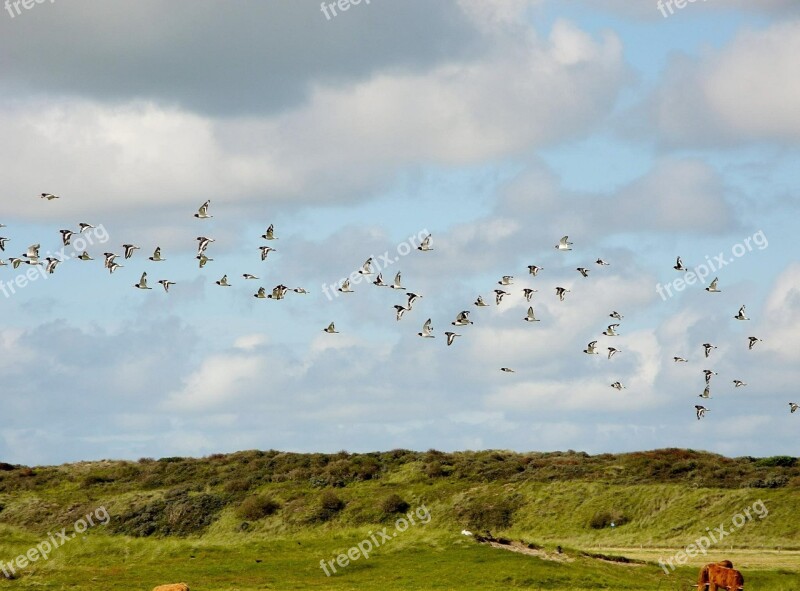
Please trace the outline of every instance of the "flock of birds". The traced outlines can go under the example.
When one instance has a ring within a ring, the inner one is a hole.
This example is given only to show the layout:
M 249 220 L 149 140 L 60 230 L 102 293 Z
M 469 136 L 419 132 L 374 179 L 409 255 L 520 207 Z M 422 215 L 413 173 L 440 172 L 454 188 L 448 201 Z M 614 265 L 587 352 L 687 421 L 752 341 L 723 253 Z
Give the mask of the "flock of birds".
M 422 296 L 407 290 L 402 284 L 402 274 L 397 272 L 392 283 L 385 283 L 381 272 L 375 274 L 373 257 L 369 257 L 362 265 L 357 274 L 367 277 L 375 276 L 374 285 L 405 292 L 406 303 L 394 305 L 395 319 L 399 322 Z M 16 270 L 21 264 L 44 265 L 45 273 L 53 273 L 62 260 L 54 257 L 39 258 L 40 244 L 34 244 L 18 257 L 13 257 L 8 260 Z M 140 247 L 134 244 L 124 244 L 122 255 L 110 252 L 104 253 L 104 267 L 112 274 L 124 265 L 117 262 L 117 258 L 131 259 Z M 259 287 L 253 297 L 261 299 L 283 300 L 289 291 L 299 294 L 310 293 L 303 287 L 290 288 L 280 283 L 268 293 L 265 287 Z M 497 283 L 501 287 L 493 289 L 495 305 L 499 306 L 514 284 L 514 276 L 504 274 Z M 215 239 L 198 235 L 196 258 L 201 269 L 212 260 L 206 251 Z M 69 246 L 73 237 L 96 227 L 82 222 L 75 231 L 68 229 L 60 230 L 63 246 Z M 450 324 L 455 327 L 464 327 L 474 324 L 470 318 L 470 310 L 461 310 Z M 700 398 L 711 399 L 711 377 L 719 374 L 711 369 L 703 369 L 705 388 Z M 435 338 L 432 319 L 428 317 L 417 336 L 427 339 Z M 200 220 L 214 218 L 209 212 L 211 201 L 207 200 L 193 216 Z M 618 337 L 621 322 L 613 322 L 601 334 L 606 337 Z M 601 350 L 597 340 L 591 340 L 582 353 L 589 355 L 599 355 Z M 564 235 L 554 247 L 559 251 L 571 251 L 573 243 Z M 422 252 L 432 252 L 432 237 L 429 233 L 416 248 Z M 141 290 L 152 290 L 148 283 L 148 275 L 145 270 L 134 287 Z M 538 322 L 533 305 L 529 305 L 523 321 L 530 323 Z M 562 303 L 571 289 L 555 285 L 555 295 Z M 354 293 L 349 279 L 344 279 L 336 290 L 342 293 Z M 265 241 L 276 241 L 274 225 L 270 225 L 261 237 Z M 262 262 L 276 249 L 268 245 L 258 246 Z M 451 330 L 444 332 L 447 346 L 452 346 L 460 334 Z M 606 346 L 605 356 L 610 360 L 623 351 L 615 346 Z M 166 261 L 158 245 L 148 260 L 155 262 Z M 698 403 L 695 407 L 696 419 L 701 420 L 710 409 Z M 702 344 L 704 358 L 709 359 L 716 345 L 708 342 Z M 720 293 L 718 276 L 704 289 L 710 293 Z M 537 289 L 527 287 L 522 289 L 522 294 L 529 304 Z M 733 318 L 738 321 L 749 321 L 743 304 Z M 536 265 L 529 265 L 526 271 L 535 278 L 543 268 Z M 167 279 L 158 279 L 166 294 L 175 283 Z M 224 275 L 214 283 L 221 287 L 231 287 L 228 276 Z M 747 346 L 750 351 L 762 339 L 749 335 Z M 478 308 L 490 306 L 480 294 L 473 304 Z M 689 271 L 678 256 L 674 269 L 680 272 Z M 339 334 L 333 321 L 323 330 L 326 334 Z M 576 271 L 585 279 L 591 271 L 588 267 L 577 267 Z M 625 317 L 614 309 L 608 316 L 614 320 L 620 321 Z M 609 386 L 620 391 L 627 387 L 618 379 Z M 84 261 L 95 260 L 84 250 L 77 258 Z M 49 201 L 60 197 L 50 193 L 42 193 L 40 197 Z M 733 379 L 734 388 L 744 387 L 748 384 L 739 379 Z M 5 251 L 8 238 L 0 237 L 0 251 Z M 600 268 L 610 264 L 599 257 L 594 263 Z M 255 274 L 243 273 L 244 280 L 259 280 Z M 674 363 L 689 363 L 688 359 L 675 355 Z M 790 413 L 796 413 L 800 405 L 790 401 Z M 501 367 L 500 372 L 515 373 L 511 367 Z M 0 259 L 0 267 L 9 264 Z

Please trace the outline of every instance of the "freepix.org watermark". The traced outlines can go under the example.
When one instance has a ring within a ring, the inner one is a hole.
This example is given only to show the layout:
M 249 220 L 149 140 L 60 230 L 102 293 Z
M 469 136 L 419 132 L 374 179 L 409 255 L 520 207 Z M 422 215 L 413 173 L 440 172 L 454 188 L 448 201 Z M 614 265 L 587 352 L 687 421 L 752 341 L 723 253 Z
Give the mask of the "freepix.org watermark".
M 691 4 L 700 1 L 700 0 L 658 0 L 656 6 L 664 18 L 667 18 L 674 13 L 674 9 L 681 9 L 686 8 L 687 4 Z M 704 2 L 707 0 L 702 0 Z
M 46 255 L 51 256 L 61 263 L 80 256 L 87 247 L 97 244 L 105 244 L 109 239 L 109 235 L 104 226 L 101 224 L 87 232 L 76 235 L 70 242 L 71 251 L 67 253 L 67 245 L 54 253 L 48 251 Z M 47 279 L 49 275 L 41 261 L 34 263 L 30 263 L 30 267 L 25 273 L 21 272 L 11 281 L 0 280 L 0 292 L 7 298 L 13 296 L 17 291 L 26 287 L 29 283 L 34 282 L 41 278 Z
M 762 229 L 731 247 L 731 257 L 727 257 L 724 252 L 720 252 L 715 256 L 706 255 L 705 262 L 695 266 L 690 270 L 665 285 L 657 283 L 655 288 L 660 297 L 665 301 L 676 293 L 683 291 L 687 285 L 693 285 L 698 282 L 702 284 L 707 279 L 724 267 L 755 249 L 762 250 L 768 247 L 768 240 Z
M 398 518 L 395 522 L 395 531 L 389 533 L 386 526 L 376 533 L 369 531 L 368 537 L 349 549 L 346 553 L 339 554 L 336 558 L 328 561 L 320 559 L 320 567 L 327 576 L 337 573 L 335 564 L 343 568 L 362 557 L 367 559 L 372 551 L 394 538 L 400 533 L 404 532 L 411 526 L 430 523 L 431 515 L 426 506 L 422 504 L 414 511 L 409 511 L 405 516 Z M 418 521 L 413 520 L 415 515 Z
M 322 2 L 320 10 L 325 16 L 327 20 L 330 20 L 338 15 L 337 8 L 341 12 L 347 11 L 351 6 L 355 6 L 360 4 L 362 0 L 337 0 L 333 2 Z M 364 4 L 370 4 L 370 0 L 364 0 Z
M 89 528 L 98 525 L 107 525 L 111 518 L 105 507 L 99 507 L 84 517 L 77 520 L 72 527 L 72 531 L 68 533 L 66 527 L 55 533 L 48 532 L 48 538 L 40 542 L 15 558 L 5 563 L 0 562 L 0 570 L 7 579 L 14 579 L 16 575 L 16 569 L 23 569 L 41 559 L 47 560 L 52 552 L 70 540 L 74 539 L 77 535 L 85 533 Z
M 21 8 L 25 10 L 30 10 L 37 4 L 43 3 L 47 0 L 5 0 L 4 6 L 6 10 L 12 18 L 23 13 L 22 12 Z M 51 4 L 56 0 L 49 0 Z
M 701 554 L 705 555 L 711 546 L 718 543 L 728 536 L 742 528 L 747 523 L 757 517 L 761 520 L 768 516 L 769 512 L 763 501 L 759 499 L 750 506 L 733 515 L 730 521 L 730 527 L 726 529 L 726 522 L 721 523 L 717 528 L 705 527 L 706 535 L 702 535 L 693 542 L 667 559 L 660 558 L 658 562 L 667 575 L 678 566 L 685 564 L 689 558 L 694 558 Z

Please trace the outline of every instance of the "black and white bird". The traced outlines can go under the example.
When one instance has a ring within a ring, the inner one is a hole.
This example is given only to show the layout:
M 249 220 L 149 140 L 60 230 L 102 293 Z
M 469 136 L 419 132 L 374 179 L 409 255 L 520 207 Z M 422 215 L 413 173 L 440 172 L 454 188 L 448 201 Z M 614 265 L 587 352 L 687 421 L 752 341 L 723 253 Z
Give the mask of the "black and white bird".
M 206 256 L 205 253 L 201 253 L 196 256 L 196 258 L 199 262 L 199 268 L 203 269 L 205 265 L 209 262 L 215 260 Z
M 261 299 L 265 299 L 267 298 L 266 289 L 262 286 L 261 288 L 260 286 L 256 294 L 254 294 L 254 297 Z
M 795 413 L 800 407 L 797 403 L 789 402 L 790 409 L 790 413 Z
M 369 257 L 358 271 L 359 274 L 364 275 L 369 275 L 373 274 L 372 265 L 373 261 L 373 257 Z
M 198 242 L 198 256 L 204 252 L 205 252 L 210 243 L 215 242 L 215 240 L 207 237 L 200 236 L 196 238 Z
M 534 310 L 532 306 L 530 306 L 527 311 L 527 312 L 526 316 L 522 318 L 528 322 L 537 322 L 541 320 L 535 317 Z
M 261 259 L 262 261 L 266 260 L 269 253 L 274 251 L 277 250 L 269 246 L 259 246 L 260 253 Z
M 619 320 L 621 320 L 625 317 L 616 311 L 611 311 L 613 312 L 609 314 L 609 317 Z
M 705 290 L 711 293 L 718 293 L 722 291 L 718 289 L 718 284 L 719 278 L 717 277 L 712 280 L 712 281 L 709 286 L 705 288 Z
M 474 305 L 478 306 L 479 307 L 483 307 L 490 306 L 483 300 L 482 296 L 479 295 L 474 303 Z
M 763 340 L 757 337 L 751 336 L 749 337 L 748 338 L 748 349 L 753 349 L 753 348 L 757 342 L 761 342 Z
M 282 284 L 278 284 L 280 285 L 275 286 L 270 294 L 266 295 L 268 299 L 280 300 L 284 299 L 286 294 L 289 289 L 288 287 Z
M 109 269 L 110 274 L 112 274 L 118 269 L 123 267 L 124 266 L 120 264 L 112 261 L 108 266 L 107 268 Z
M 166 260 L 167 259 L 162 258 L 161 251 L 160 247 L 156 247 L 152 256 L 148 257 L 150 261 L 157 262 L 162 262 Z
M 323 331 L 329 334 L 338 334 L 338 331 L 335 330 L 335 326 L 334 322 L 331 322 Z
M 265 232 L 266 233 L 261 236 L 261 238 L 268 240 L 273 240 L 278 238 L 274 236 L 274 224 L 270 224 L 270 225 Z
M 583 267 L 579 267 L 576 269 L 584 278 L 588 277 L 589 271 L 590 270 Z
M 417 248 L 418 250 L 423 251 L 432 251 L 433 249 L 430 245 L 431 243 L 432 235 L 430 234 L 424 238 L 421 244 Z
M 215 283 L 219 286 L 225 287 L 229 287 L 230 285 L 228 281 L 228 277 L 226 273 L 221 279 L 216 281 Z
M 702 394 L 701 394 L 697 396 L 705 399 L 709 399 L 712 398 L 710 394 L 710 386 L 706 385 Z
M 684 358 L 679 356 L 672 357 L 674 362 L 681 362 L 685 363 L 689 361 L 688 360 Z
M 734 386 L 737 388 L 745 386 L 748 384 L 738 379 L 734 379 L 733 382 Z
M 587 344 L 587 348 L 583 350 L 584 353 L 589 354 L 598 354 L 600 353 L 596 350 L 597 342 L 596 340 Z
M 68 246 L 70 243 L 72 237 L 75 233 L 71 230 L 65 229 L 63 229 L 59 231 L 62 237 L 62 242 L 64 246 Z
M 133 244 L 125 244 L 123 245 L 124 251 L 124 257 L 125 259 L 129 259 L 132 257 L 135 250 L 139 249 L 139 247 Z
M 400 305 L 394 305 L 394 307 L 396 311 L 396 321 L 400 321 L 402 317 L 405 313 L 406 312 L 410 310 L 410 308 Z
M 473 323 L 474 322 L 468 319 L 469 311 L 462 311 L 458 313 L 455 321 L 450 324 L 457 326 L 465 326 Z
M 5 245 L 9 238 L 4 237 L 0 237 L 0 251 L 5 251 Z
M 568 236 L 563 236 L 555 247 L 558 250 L 566 251 L 567 250 L 573 250 L 569 247 L 574 243 L 568 241 Z
M 174 285 L 177 283 L 164 279 L 162 279 L 157 282 L 161 284 L 167 294 L 169 291 L 170 286 Z
M 44 260 L 46 261 L 46 267 L 45 269 L 48 274 L 53 274 L 57 266 L 60 262 L 57 258 L 48 257 Z
M 460 334 L 448 331 L 444 333 L 447 338 L 447 346 L 451 346 L 454 342 L 455 338 L 461 336 Z
M 616 354 L 621 352 L 622 351 L 613 347 L 607 347 L 608 353 L 608 358 L 609 360 Z
M 705 343 L 702 345 L 704 349 L 704 354 L 707 359 L 710 355 L 712 349 L 717 349 L 718 347 L 713 345 L 709 343 Z
M 506 373 L 515 373 L 515 370 L 512 369 L 507 367 L 503 367 L 499 369 L 502 371 Z
M 687 269 L 683 264 L 680 256 L 678 256 L 676 262 L 676 264 L 672 267 L 676 270 L 681 271 L 687 271 Z
M 117 254 L 116 254 L 108 252 L 104 253 L 105 258 L 104 265 L 108 269 L 114 261 L 118 256 Z
M 49 201 L 55 199 L 59 199 L 60 197 L 54 194 L 48 193 L 42 193 L 39 198 L 46 199 Z
M 422 332 L 417 335 L 426 338 L 434 338 L 434 335 L 432 334 L 433 330 L 432 324 L 432 320 L 430 318 L 423 324 Z
M 94 260 L 88 253 L 87 251 L 83 251 L 77 258 L 80 260 L 85 261 L 89 261 Z
M 398 272 L 395 276 L 393 284 L 389 286 L 392 289 L 401 290 L 405 290 L 405 287 L 402 286 L 401 281 L 401 272 Z
M 423 296 L 413 293 L 414 292 L 409 292 L 405 295 L 407 295 L 407 306 L 410 310 L 413 306 L 417 299 L 421 298 Z
M 307 294 L 309 293 L 305 288 L 301 287 L 297 287 L 292 289 L 293 292 L 299 294 Z
M 599 258 L 595 261 L 597 265 L 604 266 L 609 266 L 610 264 L 602 259 L 600 258 Z
M 615 330 L 621 325 L 617 323 L 618 324 L 614 324 L 608 325 L 607 329 L 602 333 L 603 335 L 608 336 L 618 336 L 619 332 L 618 334 Z
M 36 264 L 39 258 L 39 254 L 40 244 L 37 243 L 29 246 L 25 254 L 21 255 L 30 260 L 30 264 Z
M 149 289 L 153 289 L 147 286 L 147 273 L 143 272 L 141 277 L 139 281 L 139 283 L 133 285 L 137 288 L 145 290 Z
M 530 288 L 524 288 L 523 290 L 523 294 L 526 300 L 526 301 L 530 302 L 532 298 L 533 294 L 538 292 L 538 290 Z
M 354 290 L 351 288 L 349 279 L 345 279 L 339 288 L 337 288 L 337 291 L 344 293 L 352 293 Z
M 739 310 L 737 314 L 737 315 L 734 316 L 734 319 L 741 320 L 750 320 L 745 314 L 745 305 L 742 305 Z
M 557 297 L 558 297 L 560 301 L 564 301 L 565 295 L 565 294 L 570 292 L 572 291 L 568 289 L 563 287 L 556 287 L 555 289 Z
M 95 226 L 91 224 L 87 223 L 80 223 L 78 224 L 79 230 L 79 232 L 82 233 L 90 229 L 95 229 Z
M 382 277 L 382 273 L 378 273 L 377 277 L 376 278 L 372 283 L 377 286 L 381 287 L 382 286 L 388 286 L 384 282 Z
M 544 269 L 535 265 L 528 265 L 528 269 L 529 273 L 530 274 L 535 277 L 537 275 L 539 271 L 543 270 Z
M 206 219 L 214 217 L 208 214 L 208 209 L 210 205 L 210 198 L 199 208 L 198 213 L 194 213 L 194 217 L 201 219 Z
M 701 370 L 703 371 L 705 378 L 706 385 L 710 383 L 711 377 L 713 375 L 718 375 L 718 373 L 708 369 Z
M 497 283 L 504 286 L 511 285 L 513 284 L 513 276 L 503 276 Z
M 610 384 L 610 386 L 618 390 L 625 389 L 625 386 L 619 381 L 615 381 L 614 383 Z
M 711 410 L 701 405 L 695 405 L 697 419 L 699 420 L 705 416 L 705 413 L 710 411 Z
M 509 292 L 500 289 L 497 289 L 493 290 L 496 295 L 496 305 L 500 305 L 504 296 L 509 295 L 510 295 Z
M 259 279 L 258 277 L 252 274 L 246 273 L 245 273 L 241 276 L 246 280 L 255 280 Z

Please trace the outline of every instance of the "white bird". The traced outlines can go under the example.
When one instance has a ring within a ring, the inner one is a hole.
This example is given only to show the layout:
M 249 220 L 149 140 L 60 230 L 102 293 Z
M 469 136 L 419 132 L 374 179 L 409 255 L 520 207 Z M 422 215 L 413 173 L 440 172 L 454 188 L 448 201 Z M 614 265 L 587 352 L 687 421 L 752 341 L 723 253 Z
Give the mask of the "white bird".
M 526 315 L 523 319 L 528 322 L 537 322 L 540 320 L 536 318 L 535 318 L 533 306 L 530 306 L 527 311 Z
M 260 279 L 256 276 L 248 273 L 245 273 L 242 275 L 244 279 L 249 280 L 255 280 Z
M 534 293 L 538 292 L 538 290 L 530 288 L 524 288 L 523 290 L 523 294 L 526 299 L 526 301 L 530 302 Z
M 536 276 L 543 268 L 539 267 L 535 265 L 530 265 L 527 267 L 529 272 L 532 276 Z
M 501 367 L 500 370 L 507 373 L 515 373 L 515 370 L 512 369 L 507 367 Z
M 270 225 L 267 229 L 264 235 L 260 236 L 263 238 L 267 240 L 273 240 L 278 238 L 274 236 L 274 226 L 275 225 L 271 224 Z
M 147 273 L 145 272 L 144 271 L 140 279 L 139 283 L 133 285 L 137 288 L 145 290 L 148 289 L 153 289 L 147 286 Z
M 496 295 L 496 305 L 500 305 L 504 296 L 509 295 L 511 295 L 509 293 L 499 289 L 495 289 L 494 291 Z
M 82 254 L 77 257 L 80 260 L 87 261 L 94 260 L 88 253 L 87 251 L 83 251 Z
M 611 311 L 613 312 L 609 314 L 609 316 L 618 320 L 620 320 L 624 318 L 624 316 L 620 314 L 620 313 L 616 311 Z
M 500 281 L 496 282 L 500 285 L 504 285 L 505 286 L 513 284 L 513 276 L 503 276 Z
M 262 286 L 261 288 L 260 286 L 256 294 L 254 294 L 254 297 L 261 299 L 265 299 L 267 298 L 266 289 Z
M 156 247 L 152 256 L 147 258 L 152 261 L 157 262 L 161 262 L 167 260 L 161 257 L 161 251 L 160 247 Z
M 39 259 L 39 254 L 40 244 L 34 244 L 29 246 L 25 254 L 21 256 L 29 259 L 35 263 Z
M 434 335 L 432 333 L 433 329 L 432 325 L 432 321 L 430 318 L 423 324 L 422 332 L 417 335 L 426 338 L 434 338 Z
M 462 335 L 452 332 L 448 331 L 444 333 L 446 335 L 447 339 L 447 346 L 451 346 L 456 338 Z
M 8 260 L 11 262 L 13 268 L 16 269 L 23 263 L 31 265 L 31 261 L 25 260 L 18 258 L 13 257 Z
M 589 354 L 600 354 L 596 350 L 597 341 L 596 340 L 589 343 L 588 342 L 587 348 L 583 350 L 584 353 Z
M 210 198 L 199 208 L 198 213 L 194 214 L 194 217 L 201 219 L 206 219 L 214 217 L 208 214 L 208 209 L 210 205 Z
M 61 262 L 55 258 L 48 257 L 45 259 L 47 263 L 45 269 L 47 273 L 52 274 L 54 273 L 56 266 Z
M 213 259 L 208 257 L 203 253 L 200 254 L 196 256 L 196 258 L 199 262 L 199 268 L 203 268 L 207 263 L 208 262 L 215 260 Z
M 123 265 L 117 263 L 112 261 L 108 266 L 108 267 L 110 274 L 111 274 L 119 268 L 123 268 Z
M 706 384 L 710 384 L 711 376 L 714 375 L 718 375 L 718 373 L 708 369 L 704 369 L 703 372 L 705 376 L 705 380 Z
M 72 237 L 75 233 L 71 230 L 66 229 L 66 230 L 63 229 L 59 231 L 61 233 L 62 237 L 62 242 L 64 246 L 68 246 Z
M 124 251 L 124 258 L 129 260 L 132 256 L 135 250 L 139 249 L 139 247 L 135 245 L 131 244 L 125 244 L 123 245 Z
M 328 326 L 327 328 L 323 329 L 323 331 L 329 334 L 338 334 L 338 331 L 335 330 L 335 326 L 333 321 Z
M 479 295 L 474 303 L 475 306 L 482 307 L 489 306 L 489 304 L 485 303 L 481 296 Z
M 420 295 L 416 294 L 412 292 L 409 292 L 405 295 L 407 295 L 407 306 L 410 310 L 412 308 L 417 299 L 423 297 Z
M 590 270 L 582 267 L 579 267 L 575 269 L 585 278 L 588 277 L 589 271 Z
M 736 388 L 744 386 L 748 385 L 746 383 L 740 380 L 734 378 L 733 383 Z
M 339 288 L 337 288 L 337 291 L 344 293 L 352 293 L 354 290 L 351 288 L 349 279 L 345 279 Z
M 49 201 L 55 199 L 59 199 L 60 197 L 56 195 L 49 193 L 42 193 L 41 195 L 40 193 L 40 198 L 46 199 Z
M 608 357 L 609 361 L 616 353 L 618 353 L 622 351 L 613 347 L 607 347 L 608 353 Z
M 457 314 L 457 317 L 455 321 L 450 324 L 457 326 L 465 326 L 474 323 L 468 319 L 469 311 L 462 311 Z
M 789 402 L 790 409 L 790 413 L 795 413 L 800 407 L 797 403 Z
M 704 349 L 704 354 L 706 358 L 708 358 L 712 349 L 717 349 L 718 347 L 713 345 L 709 343 L 705 343 L 702 345 Z
M 748 349 L 753 349 L 754 345 L 755 346 L 756 342 L 760 342 L 763 340 L 762 339 L 752 336 L 751 336 L 747 338 L 749 339 Z
M 297 287 L 292 290 L 294 293 L 303 294 L 307 294 L 309 293 L 305 288 L 301 287 Z
M 612 325 L 608 325 L 607 330 L 602 333 L 603 335 L 608 336 L 618 336 L 619 333 L 615 332 L 615 329 L 619 327 L 621 325 L 619 324 L 610 324 Z
M 702 394 L 701 394 L 697 396 L 705 399 L 709 399 L 712 398 L 710 394 L 710 386 L 706 385 Z
M 280 284 L 273 288 L 272 293 L 267 295 L 267 299 L 283 300 L 285 297 L 286 292 L 290 289 L 288 287 Z
M 563 287 L 557 287 L 555 288 L 556 292 L 556 295 L 559 297 L 560 301 L 564 301 L 564 299 L 565 293 L 569 293 L 571 290 L 567 289 Z
M 104 253 L 105 260 L 104 265 L 108 269 L 114 261 L 114 259 L 118 257 L 119 256 L 113 253 L 105 252 L 107 253 Z
M 749 320 L 749 319 L 745 314 L 745 305 L 742 305 L 739 310 L 736 316 L 734 316 L 734 319 L 741 320 Z
M 613 382 L 615 383 L 610 384 L 610 386 L 618 390 L 625 389 L 625 386 L 619 381 Z
M 231 286 L 230 285 L 228 281 L 228 277 L 227 275 L 223 275 L 223 277 L 219 280 L 215 282 L 218 286 L 227 287 Z
M 573 250 L 569 247 L 574 243 L 568 241 L 568 236 L 563 236 L 555 247 L 556 249 L 561 250 Z
M 159 285 L 160 283 L 164 289 L 166 293 L 169 293 L 169 288 L 171 285 L 175 285 L 177 283 L 164 279 L 162 279 L 158 281 Z
M 699 420 L 704 417 L 706 412 L 710 411 L 711 410 L 701 405 L 695 405 L 697 419 Z
M 260 253 L 262 261 L 266 260 L 269 253 L 276 250 L 276 249 L 273 248 L 269 246 L 259 246 Z
M 5 260 L 0 259 L 0 266 L 6 266 L 9 264 L 4 261 Z
M 4 251 L 5 249 L 5 245 L 6 243 L 9 239 L 5 237 L 0 237 L 0 251 Z
M 423 251 L 429 251 L 433 250 L 430 245 L 432 236 L 430 234 L 425 238 L 424 238 L 420 246 L 417 247 L 418 250 Z
M 215 240 L 207 237 L 199 236 L 201 237 L 197 237 L 198 245 L 198 255 L 202 254 L 207 248 L 211 242 L 215 242 Z
M 676 263 L 673 268 L 676 270 L 681 271 L 687 271 L 687 269 L 683 264 L 680 256 L 678 256 L 676 262 Z
M 392 289 L 401 290 L 405 290 L 405 289 L 401 284 L 401 272 L 398 272 L 395 276 L 393 284 L 389 286 Z
M 719 293 L 721 290 L 718 289 L 718 281 L 719 281 L 718 277 L 711 282 L 709 286 L 704 289 L 707 291 L 713 293 Z
M 604 266 L 609 266 L 610 264 L 602 259 L 600 258 L 599 258 L 595 261 L 597 265 Z
M 372 265 L 373 257 L 369 257 L 358 271 L 359 274 L 365 275 L 369 275 L 373 274 Z
M 377 286 L 388 286 L 384 282 L 382 277 L 382 273 L 378 273 L 377 277 L 376 278 L 372 283 Z
M 82 233 L 90 229 L 95 229 L 95 226 L 87 223 L 80 223 L 78 224 L 79 228 L 79 232 Z
M 673 358 L 674 362 L 688 362 L 688 360 L 682 357 L 676 356 L 674 357 Z
M 409 311 L 411 309 L 400 305 L 394 305 L 394 307 L 396 311 L 396 320 L 398 321 L 401 319 L 405 312 Z

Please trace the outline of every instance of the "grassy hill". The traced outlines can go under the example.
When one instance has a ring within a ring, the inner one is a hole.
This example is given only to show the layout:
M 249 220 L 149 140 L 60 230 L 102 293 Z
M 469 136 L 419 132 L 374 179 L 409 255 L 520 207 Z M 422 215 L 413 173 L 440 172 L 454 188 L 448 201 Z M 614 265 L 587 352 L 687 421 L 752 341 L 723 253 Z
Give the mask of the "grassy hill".
M 39 560 L 17 570 L 18 579 L 0 581 L 0 588 L 91 589 L 93 580 L 109 580 L 127 589 L 150 589 L 154 584 L 186 580 L 195 589 L 384 588 L 679 589 L 695 576 L 696 564 L 738 554 L 735 565 L 752 565 L 746 579 L 769 589 L 800 590 L 800 552 L 800 477 L 800 464 L 795 457 L 729 458 L 703 452 L 671 449 L 627 454 L 475 452 L 402 451 L 364 454 L 299 454 L 270 451 L 250 451 L 199 459 L 185 458 L 142 459 L 136 462 L 104 461 L 34 468 L 0 463 L 0 561 L 9 562 L 64 526 L 71 532 L 75 522 L 102 507 L 107 513 L 108 525 L 96 525 L 55 549 L 48 560 Z M 730 533 L 709 550 L 667 576 L 653 561 L 666 558 L 722 525 Z M 369 553 L 327 577 L 319 566 L 365 540 L 381 540 L 375 533 L 383 529 L 392 536 Z M 494 548 L 459 533 L 463 528 L 512 541 L 531 555 Z M 617 563 L 602 556 L 621 553 L 650 560 L 649 564 Z M 400 532 L 395 524 L 405 514 L 406 529 Z

